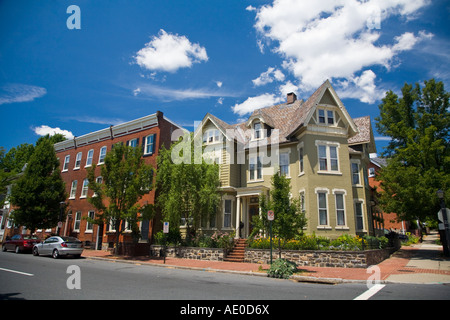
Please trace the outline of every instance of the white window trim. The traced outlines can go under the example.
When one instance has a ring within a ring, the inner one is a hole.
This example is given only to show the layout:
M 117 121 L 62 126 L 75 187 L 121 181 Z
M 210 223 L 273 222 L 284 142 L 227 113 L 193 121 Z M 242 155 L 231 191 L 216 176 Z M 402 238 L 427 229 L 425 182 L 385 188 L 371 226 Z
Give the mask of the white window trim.
M 151 155 L 155 152 L 149 151 L 151 152 L 147 152 L 147 150 L 148 146 L 152 145 L 153 146 L 153 149 L 156 142 L 154 138 L 153 137 L 153 141 L 152 144 L 149 144 L 148 142 L 148 138 L 152 136 L 155 136 L 155 134 L 149 134 L 151 135 L 147 135 L 144 139 L 144 155 Z
M 361 163 L 359 159 L 354 159 L 350 160 L 350 166 L 351 178 L 351 182 L 353 187 L 363 187 L 361 177 Z M 355 184 L 353 182 L 353 164 L 357 164 L 358 166 L 358 177 L 359 183 Z
M 74 223 L 74 227 L 73 232 L 77 232 L 78 233 L 80 232 L 82 216 L 82 212 L 81 211 L 77 211 L 75 214 Z M 78 220 L 78 228 L 76 228 L 77 222 Z M 78 213 L 79 215 L 79 219 L 77 219 Z
M 342 172 L 340 171 L 341 167 L 339 155 L 340 155 L 340 145 L 338 142 L 324 141 L 320 140 L 316 140 L 315 143 L 317 151 L 317 173 L 320 174 L 338 175 L 342 175 Z M 325 146 L 326 148 L 326 152 L 327 170 L 320 170 L 320 165 L 319 146 Z M 331 170 L 331 158 L 330 147 L 336 147 L 337 159 L 337 164 L 338 170 Z
M 94 154 L 94 149 L 90 149 L 87 153 L 87 157 L 86 161 L 85 168 L 91 167 L 92 165 Z M 90 153 L 92 153 L 91 156 L 90 155 L 89 157 Z M 91 163 L 87 163 L 89 162 L 89 159 Z
M 88 233 L 93 233 L 94 224 L 87 221 L 86 224 L 85 234 Z M 95 218 L 95 211 L 91 210 L 89 211 L 88 212 L 88 217 L 93 219 Z M 91 228 L 87 228 L 89 227 L 89 224 L 91 224 Z M 91 218 L 91 213 L 92 213 L 92 217 Z
M 280 175 L 281 173 L 281 156 L 285 154 L 287 154 L 288 163 L 287 164 L 287 174 L 285 176 L 286 178 L 290 178 L 290 155 L 291 151 L 290 149 L 288 150 L 279 151 L 279 159 Z
M 74 199 L 76 198 L 77 186 L 77 180 L 72 180 L 70 193 L 69 195 L 69 199 Z M 75 182 L 75 186 L 74 184 Z
M 329 201 L 328 196 L 330 193 L 328 188 L 324 188 L 318 187 L 319 188 L 315 188 L 316 199 L 317 203 L 317 214 L 318 220 L 317 229 L 326 230 L 331 230 L 332 228 L 330 225 L 330 218 Z M 318 193 L 325 193 L 325 197 L 327 214 L 327 224 L 325 225 L 320 225 L 320 209 Z
M 83 181 L 82 189 L 80 197 L 80 199 L 85 198 L 87 197 L 88 191 L 88 185 L 89 183 L 87 178 L 86 177 Z
M 100 164 L 104 164 L 104 162 L 107 152 L 107 148 L 106 146 L 102 146 L 100 149 L 98 162 L 99 166 Z M 102 150 L 105 150 L 104 155 L 102 160 L 102 158 Z
M 364 227 L 366 226 L 365 219 L 365 210 L 364 199 L 354 199 L 354 206 L 355 224 L 355 230 L 358 232 L 367 232 L 366 228 Z M 357 215 L 356 204 L 359 203 L 361 204 L 361 215 L 362 219 L 363 229 L 358 229 L 357 219 Z
M 261 167 L 260 165 L 261 174 L 261 178 L 258 178 L 258 158 L 262 158 L 259 156 L 254 155 L 254 156 L 249 157 L 248 168 L 248 172 L 247 183 L 262 182 L 264 181 L 263 168 L 263 164 L 261 160 L 260 161 Z M 250 167 L 252 159 L 256 159 L 254 173 L 254 179 L 251 179 L 251 171 Z
M 297 146 L 298 157 L 299 161 L 299 167 L 298 165 L 299 173 L 298 175 L 299 177 L 305 174 L 305 170 L 304 172 L 305 166 L 305 153 L 304 142 L 300 142 Z M 303 151 L 303 169 L 302 171 L 300 152 L 301 148 Z
M 78 152 L 75 159 L 75 162 L 73 170 L 76 170 L 80 169 L 81 164 L 82 160 L 82 152 Z
M 223 199 L 222 219 L 222 229 L 225 230 L 234 230 L 233 225 L 233 211 L 235 198 L 232 196 L 224 196 Z M 230 215 L 230 225 L 229 227 L 225 227 L 225 204 L 226 200 L 230 200 L 231 202 L 231 207 L 230 205 L 231 210 Z
M 66 155 L 64 161 L 63 168 L 62 172 L 67 172 L 68 170 L 70 159 L 70 155 Z
M 337 124 L 336 117 L 336 113 L 334 109 L 329 107 L 320 105 L 320 106 L 317 107 L 316 111 L 317 121 L 316 123 L 321 126 L 326 126 L 335 127 Z M 319 110 L 323 110 L 324 112 L 325 123 L 321 123 L 319 119 Z M 328 112 L 332 112 L 333 114 L 333 124 L 329 124 L 328 121 Z
M 332 192 L 333 196 L 334 194 L 335 205 L 336 225 L 335 229 L 340 230 L 349 230 L 349 228 L 347 224 L 348 220 L 347 215 L 346 201 L 347 191 L 344 189 L 333 189 Z M 344 219 L 344 225 L 338 225 L 338 211 L 336 198 L 336 194 L 342 194 L 343 196 L 343 201 Z

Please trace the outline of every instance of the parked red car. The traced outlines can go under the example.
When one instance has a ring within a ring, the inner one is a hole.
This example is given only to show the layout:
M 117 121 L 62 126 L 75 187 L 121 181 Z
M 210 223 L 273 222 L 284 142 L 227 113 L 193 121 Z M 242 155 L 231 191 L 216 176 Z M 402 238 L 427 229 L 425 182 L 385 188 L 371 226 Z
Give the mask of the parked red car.
M 8 237 L 7 236 L 6 241 L 3 242 L 2 247 L 2 251 L 12 250 L 16 252 L 17 253 L 26 251 L 30 251 L 31 252 L 34 245 L 41 242 L 40 241 L 36 236 L 28 235 L 24 235 L 18 234 L 13 236 L 13 237 L 8 239 Z

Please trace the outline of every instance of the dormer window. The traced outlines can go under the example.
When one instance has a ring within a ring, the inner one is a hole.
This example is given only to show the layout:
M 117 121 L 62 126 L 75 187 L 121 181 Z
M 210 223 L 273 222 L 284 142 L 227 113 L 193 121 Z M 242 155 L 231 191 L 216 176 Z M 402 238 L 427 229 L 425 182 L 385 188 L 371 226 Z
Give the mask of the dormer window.
M 318 120 L 319 124 L 325 124 L 332 125 L 335 123 L 334 118 L 334 111 L 330 110 L 322 109 L 318 109 Z
M 211 129 L 204 132 L 203 137 L 203 143 L 207 143 L 208 144 L 212 143 L 219 142 L 220 138 L 220 133 L 218 129 Z
M 261 123 L 259 122 L 255 122 L 254 125 L 254 139 L 258 139 L 262 138 L 262 136 Z

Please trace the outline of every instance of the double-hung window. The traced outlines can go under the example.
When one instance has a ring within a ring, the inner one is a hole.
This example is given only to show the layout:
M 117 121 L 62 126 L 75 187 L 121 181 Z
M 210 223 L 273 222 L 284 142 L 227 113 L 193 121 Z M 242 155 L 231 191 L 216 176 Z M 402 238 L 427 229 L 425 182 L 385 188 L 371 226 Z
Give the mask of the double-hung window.
M 232 206 L 232 200 L 230 199 L 225 199 L 224 202 L 224 220 L 223 227 L 226 228 L 231 228 Z
M 319 171 L 322 172 L 339 173 L 339 159 L 338 152 L 339 144 L 330 142 L 315 141 L 318 148 L 318 155 Z
M 92 149 L 90 150 L 89 150 L 87 154 L 86 167 L 88 167 L 92 165 L 94 150 Z
M 344 197 L 344 194 L 342 193 L 337 193 L 335 194 L 336 206 L 336 218 L 337 226 L 344 226 L 346 225 L 345 216 Z
M 63 171 L 67 171 L 69 167 L 70 157 L 70 155 L 66 155 L 65 158 L 64 162 Z
M 360 183 L 359 164 L 356 162 L 352 162 L 351 164 L 352 182 L 353 185 L 359 185 Z
M 328 217 L 327 198 L 327 192 L 323 191 L 319 191 L 317 194 L 318 198 L 318 204 L 319 222 L 319 226 L 327 226 L 328 224 Z
M 356 202 L 355 203 L 355 212 L 356 226 L 356 230 L 359 231 L 364 230 L 364 226 L 363 209 L 363 203 L 362 201 L 358 201 Z
M 262 179 L 262 166 L 261 157 L 258 157 L 254 156 L 256 157 L 251 157 L 249 161 L 249 180 L 258 180 Z
M 334 111 L 330 110 L 322 109 L 318 109 L 318 120 L 319 124 L 323 124 L 334 125 L 335 122 L 334 117 Z
M 80 153 L 77 153 L 76 158 L 75 165 L 74 169 L 79 169 L 80 167 L 82 156 L 82 152 L 78 152 Z
M 280 175 L 283 176 L 289 177 L 289 153 L 280 153 Z
M 299 172 L 302 173 L 304 172 L 304 149 L 305 148 L 301 147 L 299 149 Z
M 255 122 L 254 125 L 254 139 L 258 139 L 262 138 L 262 136 L 261 123 L 259 122 Z
M 81 218 L 82 214 L 81 211 L 77 211 L 75 215 L 74 228 L 74 230 L 72 231 L 79 232 L 80 230 Z
M 129 140 L 127 143 L 128 146 L 132 147 L 136 147 L 138 146 L 139 138 L 134 138 L 136 139 Z
M 89 211 L 88 213 L 88 217 L 89 219 L 87 220 L 86 227 L 86 232 L 89 233 L 93 231 L 93 225 L 92 221 L 95 217 L 95 212 L 93 211 Z
M 154 153 L 155 139 L 155 134 L 152 134 L 144 138 L 144 155 L 150 155 Z
M 87 178 L 85 180 L 84 178 L 82 189 L 81 196 L 82 198 L 86 198 L 88 193 L 88 186 L 89 182 Z
M 71 187 L 70 196 L 69 198 L 71 199 L 75 199 L 76 195 L 77 187 L 77 180 L 73 180 L 72 183 Z
M 100 149 L 100 152 L 98 164 L 103 164 L 105 160 L 107 148 L 108 147 L 104 146 Z

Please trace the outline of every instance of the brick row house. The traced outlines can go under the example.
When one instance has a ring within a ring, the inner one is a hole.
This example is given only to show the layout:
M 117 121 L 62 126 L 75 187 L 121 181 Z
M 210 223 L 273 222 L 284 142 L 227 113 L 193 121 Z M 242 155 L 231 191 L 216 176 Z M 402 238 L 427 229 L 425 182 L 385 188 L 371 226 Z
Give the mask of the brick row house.
M 68 214 L 60 230 L 60 234 L 74 236 L 81 240 L 88 247 L 100 249 L 111 247 L 114 241 L 115 233 L 111 225 L 95 225 L 87 221 L 86 217 L 94 218 L 95 210 L 88 200 L 94 193 L 89 188 L 87 177 L 87 169 L 96 164 L 97 181 L 101 181 L 101 167 L 107 154 L 112 148 L 114 144 L 121 143 L 135 147 L 141 145 L 145 162 L 156 168 L 156 161 L 160 147 L 170 148 L 172 135 L 178 129 L 184 129 L 166 118 L 161 111 L 155 113 L 129 122 L 120 124 L 55 144 L 56 155 L 60 162 L 61 175 L 66 185 L 66 191 L 68 195 L 66 202 Z M 142 241 L 151 241 L 153 234 L 162 229 L 160 214 L 151 221 L 143 221 L 139 223 Z M 153 204 L 155 199 L 155 189 L 140 200 L 140 204 Z M 49 234 L 57 230 L 37 230 L 37 234 L 40 238 L 44 238 Z M 131 241 L 131 231 L 127 232 L 127 225 L 122 240 Z
M 211 233 L 217 230 L 236 232 L 236 238 L 247 238 L 252 231 L 252 216 L 263 214 L 259 208 L 259 198 L 261 194 L 269 195 L 272 176 L 276 171 L 290 179 L 292 197 L 300 197 L 308 221 L 305 233 L 335 238 L 343 234 L 358 235 L 373 234 L 373 227 L 368 178 L 369 154 L 376 151 L 369 117 L 351 118 L 328 80 L 305 101 L 298 100 L 295 94 L 291 93 L 287 95 L 286 103 L 255 110 L 245 122 L 230 125 L 210 113 L 206 114 L 195 133 L 196 138 L 202 138 L 205 149 L 204 157 L 220 163 L 221 202 L 216 214 L 202 222 L 201 232 Z

